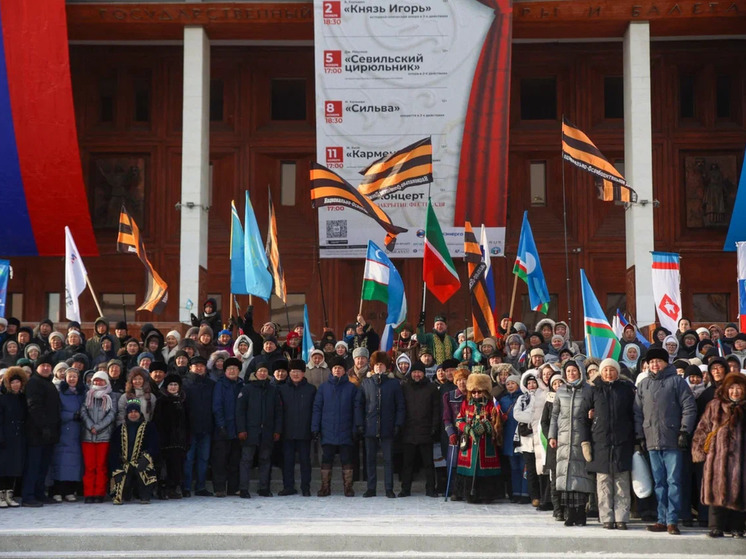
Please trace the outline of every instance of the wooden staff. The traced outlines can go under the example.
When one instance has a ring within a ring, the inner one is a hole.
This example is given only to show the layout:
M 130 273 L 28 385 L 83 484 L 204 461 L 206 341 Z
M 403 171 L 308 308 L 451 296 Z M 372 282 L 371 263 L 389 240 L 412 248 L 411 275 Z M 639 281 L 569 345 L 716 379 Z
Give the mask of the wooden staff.
M 86 283 L 90 291 L 95 303 L 97 309 L 99 314 L 98 316 L 103 316 L 103 313 L 100 305 L 91 283 L 87 274 L 86 275 Z

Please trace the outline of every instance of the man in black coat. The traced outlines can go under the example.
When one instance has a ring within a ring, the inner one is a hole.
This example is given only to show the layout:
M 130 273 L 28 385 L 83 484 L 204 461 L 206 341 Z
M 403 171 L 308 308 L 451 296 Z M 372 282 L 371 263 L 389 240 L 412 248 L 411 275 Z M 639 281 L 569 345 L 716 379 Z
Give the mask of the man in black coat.
M 282 401 L 283 417 L 283 490 L 279 491 L 280 496 L 292 495 L 297 494 L 294 484 L 294 468 L 296 451 L 299 458 L 301 478 L 301 489 L 303 496 L 310 496 L 311 464 L 310 452 L 311 434 L 311 420 L 316 389 L 314 385 L 310 384 L 305 377 L 306 363 L 301 359 L 290 359 L 289 364 L 289 381 L 277 386 Z
M 26 468 L 22 490 L 23 507 L 41 507 L 46 502 L 53 502 L 45 496 L 45 481 L 51 462 L 54 446 L 59 441 L 61 420 L 60 418 L 61 410 L 59 394 L 52 380 L 52 363 L 49 355 L 45 355 L 36 360 L 36 372 L 32 374 L 26 386 L 26 400 L 28 408 L 27 427 L 27 449 Z
M 196 354 L 190 361 L 190 369 L 185 377 L 183 387 L 185 393 L 191 439 L 190 446 L 186 456 L 182 493 L 183 497 L 191 497 L 193 471 L 195 458 L 197 463 L 197 479 L 195 496 L 213 496 L 212 492 L 206 489 L 206 477 L 211 445 L 211 437 L 213 429 L 212 400 L 215 383 L 206 375 L 206 359 Z
M 405 422 L 402 430 L 403 460 L 400 497 L 406 497 L 410 495 L 415 456 L 419 453 L 425 474 L 426 486 L 426 495 L 430 497 L 436 497 L 433 458 L 433 443 L 439 431 L 440 419 L 440 396 L 437 388 L 425 375 L 425 366 L 417 361 L 412 367 L 406 380 L 401 383 L 405 406 Z

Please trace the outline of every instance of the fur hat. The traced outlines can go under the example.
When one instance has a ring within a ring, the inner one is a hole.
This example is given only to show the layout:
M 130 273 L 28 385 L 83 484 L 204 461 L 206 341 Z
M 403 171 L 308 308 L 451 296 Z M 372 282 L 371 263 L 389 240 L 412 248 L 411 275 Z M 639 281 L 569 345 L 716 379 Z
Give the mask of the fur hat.
M 189 363 L 190 367 L 191 365 L 200 364 L 206 365 L 207 364 L 207 360 L 205 358 L 200 355 L 195 355 L 190 359 Z
M 646 354 L 646 358 L 648 362 L 653 359 L 659 359 L 667 363 L 668 363 L 669 355 L 665 349 L 657 347 L 651 347 Z
M 167 370 L 167 366 L 165 362 L 161 361 L 153 361 L 150 366 L 149 370 L 151 373 L 155 371 L 161 371 L 166 372 Z
M 288 366 L 288 370 L 299 370 L 305 372 L 306 370 L 306 362 L 301 359 L 291 359 L 289 362 Z
M 383 364 L 388 370 L 391 366 L 391 362 L 390 358 L 386 352 L 380 351 L 374 351 L 370 358 L 370 364 L 371 370 L 377 364 Z
M 115 326 L 115 329 L 122 329 L 127 330 L 127 323 L 124 321 L 118 321 Z
M 477 391 L 485 391 L 490 392 L 492 388 L 492 382 L 490 376 L 485 374 L 473 373 L 468 376 L 467 381 L 467 391 L 471 393 Z
M 445 359 L 439 366 L 438 368 L 447 369 L 453 368 L 457 368 L 459 366 L 459 362 L 458 360 L 453 358 L 448 358 L 450 359 Z
M 174 373 L 170 373 L 165 377 L 163 381 L 163 385 L 164 389 L 167 388 L 170 383 L 177 383 L 180 387 L 183 385 L 183 381 L 182 377 L 178 374 Z
M 599 370 L 602 371 L 605 367 L 610 366 L 614 368 L 617 372 L 617 374 L 621 374 L 621 368 L 618 362 L 611 358 L 606 358 L 599 364 Z
M 284 359 L 275 360 L 269 368 L 271 374 L 279 370 L 284 370 L 287 372 L 289 369 L 289 365 L 288 360 Z
M 367 348 L 361 347 L 359 347 L 353 350 L 353 358 L 362 357 L 369 358 L 370 354 Z
M 14 367 L 9 367 L 6 371 L 2 381 L 5 387 L 7 393 L 11 393 L 10 385 L 11 381 L 16 380 L 20 380 L 22 384 L 21 391 L 23 391 L 27 381 L 28 381 L 28 376 L 25 370 L 21 367 L 17 366 L 12 366 Z
M 724 367 L 726 374 L 729 369 L 728 362 L 730 359 L 725 359 L 721 357 L 715 357 L 708 362 L 707 369 L 709 373 L 711 370 L 713 365 L 718 364 Z M 732 354 L 733 359 L 738 359 L 738 357 Z M 740 358 L 737 362 L 740 363 Z M 731 355 L 727 356 L 730 358 Z
M 330 369 L 334 368 L 336 366 L 340 366 L 344 368 L 346 371 L 346 363 L 344 358 L 340 356 L 335 356 L 330 359 L 328 364 Z
M 692 376 L 702 377 L 703 373 L 699 366 L 695 365 L 689 365 L 685 370 L 685 375 L 684 373 L 685 378 Z
M 235 366 L 238 367 L 239 371 L 240 371 L 242 367 L 242 363 L 241 362 L 238 358 L 234 357 L 230 357 L 224 361 L 224 370 L 231 366 Z
M 746 398 L 746 375 L 739 373 L 728 373 L 723 380 L 717 389 L 716 396 L 722 401 L 726 402 L 730 401 L 728 393 L 729 388 L 735 384 L 740 384 L 743 388 L 745 392 L 744 396 L 741 399 Z
M 214 333 L 212 328 L 207 324 L 202 324 L 199 328 L 198 335 L 198 339 L 204 334 L 209 334 L 210 338 L 214 338 Z

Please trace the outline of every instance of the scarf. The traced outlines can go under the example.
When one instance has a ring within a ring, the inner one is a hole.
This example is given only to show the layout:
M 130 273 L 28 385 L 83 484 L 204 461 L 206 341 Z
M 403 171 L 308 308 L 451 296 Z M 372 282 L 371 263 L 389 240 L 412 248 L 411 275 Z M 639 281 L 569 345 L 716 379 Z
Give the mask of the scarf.
M 441 335 L 438 332 L 433 332 L 433 346 L 435 361 L 439 364 L 453 356 L 454 351 L 453 345 L 450 338 L 444 334 L 441 339 Z
M 110 384 L 107 383 L 106 385 L 102 386 L 91 385 L 87 393 L 85 405 L 89 409 L 93 407 L 96 399 L 100 400 L 104 412 L 107 412 L 112 406 L 112 402 L 109 394 L 112 392 Z

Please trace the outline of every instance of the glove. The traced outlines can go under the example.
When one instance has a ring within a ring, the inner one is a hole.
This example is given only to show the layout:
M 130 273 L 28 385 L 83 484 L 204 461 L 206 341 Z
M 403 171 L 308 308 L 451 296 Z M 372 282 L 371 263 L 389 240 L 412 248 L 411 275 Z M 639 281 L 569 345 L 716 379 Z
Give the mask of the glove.
M 637 443 L 634 450 L 642 453 L 647 453 L 647 448 L 645 439 L 638 439 Z
M 678 441 L 678 448 L 681 450 L 687 450 L 689 447 L 689 436 L 687 431 L 683 430 L 679 432 Z
M 312 432 L 312 438 L 314 441 L 319 440 L 320 436 L 320 432 L 316 431 Z
M 401 430 L 400 426 L 396 425 L 398 426 L 394 426 L 393 432 L 393 436 L 395 439 L 399 435 Z
M 274 433 L 273 436 L 273 441 L 276 442 L 280 440 L 280 433 Z
M 190 316 L 190 318 L 193 325 L 196 321 L 198 324 L 198 318 L 195 314 L 191 313 Z
M 245 442 L 248 438 L 248 433 L 246 432 L 241 432 L 239 433 L 238 434 L 238 439 L 243 442 L 244 440 Z
M 592 460 L 592 447 L 590 442 L 588 441 L 583 441 L 581 444 L 582 453 L 584 458 L 586 462 L 591 462 Z
M 449 444 L 450 446 L 454 446 L 458 444 L 458 435 L 454 434 L 453 434 L 449 436 Z

